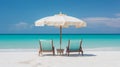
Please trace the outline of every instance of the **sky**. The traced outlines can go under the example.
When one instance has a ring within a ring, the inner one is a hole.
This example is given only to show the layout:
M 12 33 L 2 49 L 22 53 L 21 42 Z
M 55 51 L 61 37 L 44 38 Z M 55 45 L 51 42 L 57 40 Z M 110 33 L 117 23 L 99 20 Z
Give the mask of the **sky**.
M 59 28 L 46 26 L 44 27 L 35 27 L 34 23 L 35 23 L 36 20 L 49 16 L 52 16 L 59 13 L 60 12 L 69 16 L 72 16 L 80 19 L 86 22 L 87 23 L 87 27 L 81 28 L 77 28 L 73 27 L 65 28 L 61 31 L 63 31 L 63 34 L 120 34 L 120 0 L 0 0 L 0 34 L 59 34 Z

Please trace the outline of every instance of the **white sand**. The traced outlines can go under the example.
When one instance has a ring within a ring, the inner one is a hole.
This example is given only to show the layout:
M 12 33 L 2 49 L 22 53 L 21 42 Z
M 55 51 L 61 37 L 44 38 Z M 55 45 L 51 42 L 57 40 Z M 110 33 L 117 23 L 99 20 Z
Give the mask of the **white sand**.
M 104 51 L 106 52 L 100 51 L 85 51 L 84 56 L 78 55 L 77 53 L 71 54 L 70 55 L 72 56 L 53 56 L 50 54 L 42 54 L 45 56 L 38 56 L 38 53 L 36 52 L 0 52 L 0 67 L 75 67 L 73 66 L 78 67 L 120 67 L 120 51 Z

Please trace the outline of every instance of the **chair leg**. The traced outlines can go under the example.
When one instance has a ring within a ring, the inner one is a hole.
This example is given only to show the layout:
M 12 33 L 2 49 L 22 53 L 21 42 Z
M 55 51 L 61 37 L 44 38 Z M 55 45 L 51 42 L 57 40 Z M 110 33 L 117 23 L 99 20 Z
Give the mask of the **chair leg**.
M 53 51 L 53 55 L 55 55 L 55 51 Z
M 42 51 L 39 51 L 39 56 L 42 55 Z
M 83 57 L 83 51 L 81 51 L 82 55 Z
M 41 52 L 40 50 L 39 53 L 39 57 L 41 53 Z
M 69 50 L 68 52 L 68 57 L 69 55 Z

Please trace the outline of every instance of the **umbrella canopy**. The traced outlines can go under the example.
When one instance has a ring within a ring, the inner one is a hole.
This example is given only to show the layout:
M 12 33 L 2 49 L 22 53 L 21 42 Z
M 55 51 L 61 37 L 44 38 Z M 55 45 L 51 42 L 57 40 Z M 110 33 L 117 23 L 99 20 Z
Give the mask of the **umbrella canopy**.
M 54 26 L 58 27 L 62 26 L 62 28 L 66 28 L 70 26 L 75 26 L 76 28 L 85 27 L 86 25 L 87 24 L 83 21 L 77 18 L 70 16 L 68 16 L 64 14 L 60 13 L 61 14 L 57 14 L 53 16 L 50 16 L 43 18 L 40 19 L 35 22 L 35 26 L 46 26 L 44 25 L 50 26 Z
M 85 27 L 86 25 L 87 24 L 83 21 L 77 18 L 70 16 L 68 16 L 64 14 L 60 13 L 61 14 L 55 14 L 57 15 L 45 17 L 40 19 L 35 22 L 35 26 L 46 26 L 44 25 L 51 26 L 60 27 L 60 49 L 61 49 L 62 35 L 62 28 L 68 28 L 70 26 L 75 26 L 76 28 Z

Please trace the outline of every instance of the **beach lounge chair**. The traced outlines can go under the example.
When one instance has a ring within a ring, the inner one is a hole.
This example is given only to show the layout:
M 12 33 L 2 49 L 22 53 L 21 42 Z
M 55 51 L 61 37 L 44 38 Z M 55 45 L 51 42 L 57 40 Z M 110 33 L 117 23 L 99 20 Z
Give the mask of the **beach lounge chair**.
M 82 40 L 69 40 L 68 43 L 68 45 L 66 49 L 66 53 L 67 53 L 69 57 L 69 53 L 72 52 L 79 52 L 79 55 L 81 51 L 83 57 L 82 43 Z
M 42 56 L 42 52 L 52 52 L 54 56 L 55 54 L 55 49 L 53 45 L 53 40 L 40 40 L 39 42 L 40 48 L 39 53 L 39 57 L 41 53 Z

